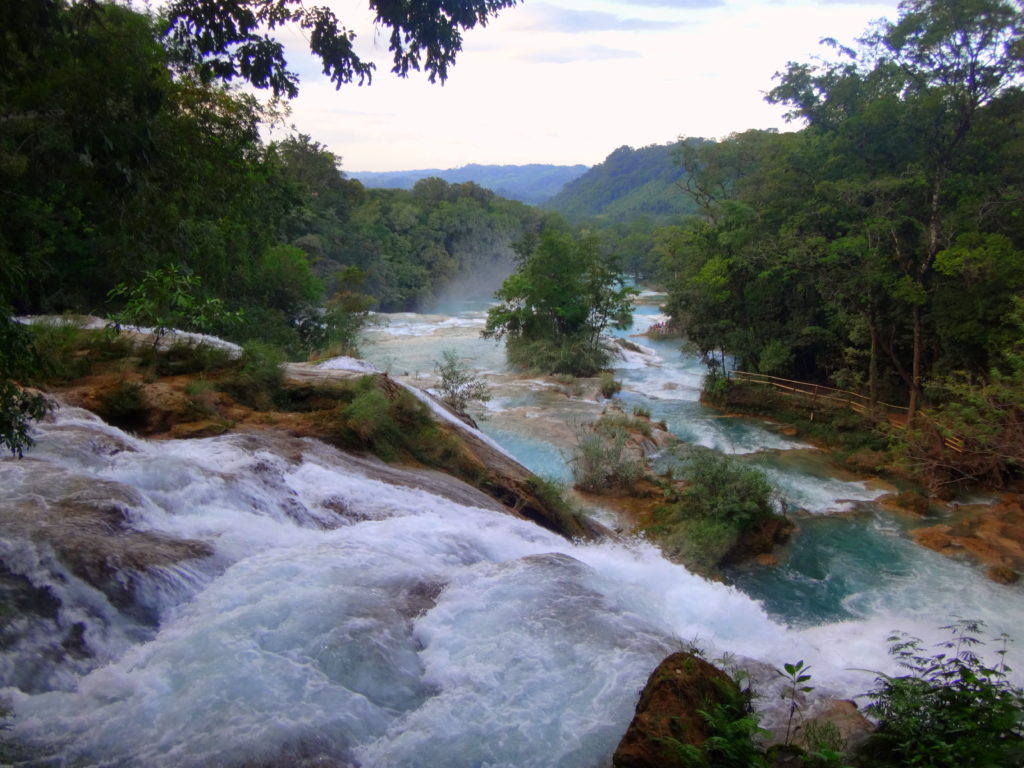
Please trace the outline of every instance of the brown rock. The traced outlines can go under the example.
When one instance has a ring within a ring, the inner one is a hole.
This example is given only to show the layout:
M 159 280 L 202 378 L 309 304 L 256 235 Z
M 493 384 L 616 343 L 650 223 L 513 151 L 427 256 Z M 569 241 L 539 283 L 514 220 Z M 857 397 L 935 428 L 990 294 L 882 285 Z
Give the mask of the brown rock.
M 721 565 L 734 564 L 766 555 L 771 555 L 775 546 L 787 542 L 795 529 L 795 524 L 787 518 L 780 516 L 773 516 L 763 521 L 752 529 L 742 533 L 735 544 L 722 560 Z
M 955 540 L 966 551 L 973 555 L 984 564 L 992 566 L 1001 565 L 1005 565 L 1008 558 L 1005 558 L 1001 549 L 996 542 L 976 537 L 959 537 Z
M 944 524 L 923 528 L 919 528 L 912 531 L 912 536 L 917 544 L 944 554 L 951 554 L 958 551 L 951 535 L 952 527 Z
M 855 703 L 850 700 L 831 700 L 826 703 L 825 708 L 820 710 L 811 718 L 809 722 L 832 723 L 837 729 L 840 737 L 845 743 L 855 742 L 873 730 L 873 725 L 858 709 Z M 801 730 L 798 739 L 803 747 L 809 749 L 817 749 L 819 745 L 807 744 L 803 737 L 806 732 L 806 724 Z
M 1015 583 L 1020 579 L 1020 575 L 1010 567 L 1002 565 L 996 565 L 989 568 L 986 573 L 989 579 L 1000 584 L 1007 585 Z
M 693 654 L 680 652 L 667 657 L 653 672 L 640 696 L 633 720 L 614 754 L 612 764 L 618 768 L 681 768 L 686 765 L 671 746 L 672 742 L 701 746 L 709 735 L 708 726 L 698 712 L 723 699 L 731 692 L 738 695 L 735 684 L 725 673 Z
M 171 437 L 177 439 L 185 439 L 210 437 L 222 434 L 230 429 L 228 424 L 220 420 L 203 419 L 205 420 L 183 423 L 178 423 L 171 426 L 170 433 Z
M 1005 584 L 1012 583 L 1018 578 L 1017 574 L 1024 566 L 1024 510 L 1019 496 L 1005 494 L 998 503 L 987 505 L 952 506 L 953 523 L 917 529 L 911 533 L 917 543 L 946 555 L 959 555 L 971 557 L 980 563 L 989 566 L 988 575 L 994 581 Z

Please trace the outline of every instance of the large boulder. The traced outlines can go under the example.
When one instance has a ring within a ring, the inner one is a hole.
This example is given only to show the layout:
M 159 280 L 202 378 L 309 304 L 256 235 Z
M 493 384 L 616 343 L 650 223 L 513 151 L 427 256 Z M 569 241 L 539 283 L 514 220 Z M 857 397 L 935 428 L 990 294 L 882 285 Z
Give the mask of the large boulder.
M 640 696 L 634 718 L 613 757 L 613 765 L 617 768 L 681 768 L 689 764 L 680 757 L 679 745 L 701 746 L 710 735 L 707 723 L 700 713 L 718 704 L 736 700 L 742 695 L 733 681 L 727 674 L 692 653 L 677 652 L 664 659 L 650 677 Z

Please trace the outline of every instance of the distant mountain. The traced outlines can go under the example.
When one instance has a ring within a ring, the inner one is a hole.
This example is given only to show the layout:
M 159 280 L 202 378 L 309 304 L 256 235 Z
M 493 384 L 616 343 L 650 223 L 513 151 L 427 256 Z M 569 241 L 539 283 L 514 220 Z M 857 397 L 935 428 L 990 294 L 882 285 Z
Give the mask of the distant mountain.
M 588 170 L 586 165 L 561 166 L 540 164 L 520 165 L 489 165 L 472 164 L 454 169 L 429 169 L 391 172 L 357 172 L 345 173 L 350 178 L 357 179 L 367 187 L 411 189 L 418 180 L 429 177 L 438 177 L 450 183 L 460 183 L 471 181 L 494 192 L 503 197 L 535 205 L 542 203 L 558 193 L 566 183 L 578 177 Z
M 545 203 L 542 207 L 560 212 L 572 220 L 601 216 L 612 219 L 624 219 L 644 215 L 655 217 L 666 217 L 696 213 L 696 206 L 692 199 L 679 188 L 685 173 L 676 160 L 673 151 L 677 142 L 648 146 L 639 149 L 623 146 L 612 152 L 604 161 L 569 183 L 560 192 Z M 688 139 L 694 142 L 702 142 L 702 139 Z

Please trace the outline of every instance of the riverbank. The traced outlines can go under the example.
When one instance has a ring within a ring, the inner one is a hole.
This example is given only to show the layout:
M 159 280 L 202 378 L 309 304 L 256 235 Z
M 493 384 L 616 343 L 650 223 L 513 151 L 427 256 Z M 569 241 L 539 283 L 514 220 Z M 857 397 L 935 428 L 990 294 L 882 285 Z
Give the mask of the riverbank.
M 891 426 L 850 410 L 836 407 L 804 397 L 793 397 L 763 385 L 730 381 L 728 387 L 708 406 L 745 416 L 756 416 L 776 425 L 786 435 L 806 441 L 829 453 L 839 465 L 864 478 L 880 478 L 902 488 L 898 493 L 887 493 L 876 500 L 881 506 L 921 522 L 912 528 L 911 537 L 917 544 L 947 556 L 972 561 L 984 567 L 988 578 L 1000 584 L 1016 584 L 1024 567 L 1024 494 L 997 493 L 987 503 L 968 503 L 931 496 L 901 461 Z

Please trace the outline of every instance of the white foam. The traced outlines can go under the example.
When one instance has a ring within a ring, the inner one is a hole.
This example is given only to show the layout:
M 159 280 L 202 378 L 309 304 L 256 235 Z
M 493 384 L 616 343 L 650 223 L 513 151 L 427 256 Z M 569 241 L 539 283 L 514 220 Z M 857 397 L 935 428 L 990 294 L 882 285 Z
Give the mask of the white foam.
M 381 372 L 379 368 L 373 364 L 365 360 L 346 356 L 338 356 L 323 361 L 317 364 L 316 368 L 324 370 L 339 370 L 359 373 L 372 374 Z

